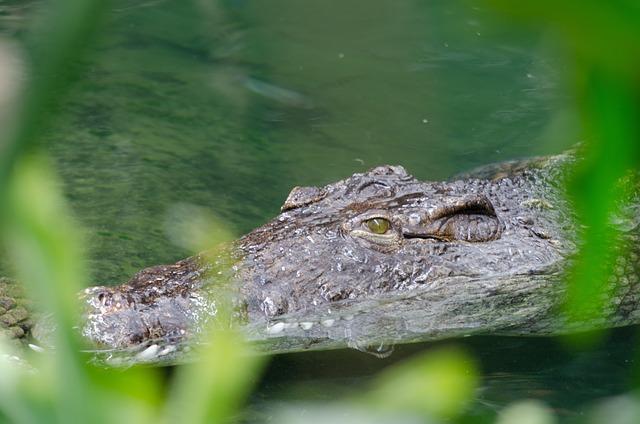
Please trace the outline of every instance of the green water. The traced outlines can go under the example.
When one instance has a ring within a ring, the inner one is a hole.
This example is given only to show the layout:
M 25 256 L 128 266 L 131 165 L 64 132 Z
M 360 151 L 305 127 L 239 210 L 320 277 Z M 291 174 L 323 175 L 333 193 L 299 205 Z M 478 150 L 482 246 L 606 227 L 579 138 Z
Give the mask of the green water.
M 117 1 L 73 95 L 61 105 L 62 117 L 46 138 L 74 211 L 87 230 L 94 282 L 120 282 L 144 266 L 176 260 L 189 254 L 171 242 L 164 231 L 169 209 L 178 202 L 207 207 L 241 235 L 274 216 L 293 185 L 325 184 L 382 163 L 401 164 L 421 179 L 440 179 L 481 164 L 517 157 L 558 152 L 578 140 L 564 131 L 571 121 L 564 112 L 567 95 L 562 88 L 562 65 L 544 35 L 516 28 L 498 20 L 492 13 L 474 4 L 453 6 L 444 1 L 377 1 L 374 8 L 368 1 L 332 2 L 303 2 L 281 0 L 266 2 L 236 1 Z
M 250 408 L 256 417 L 263 418 L 282 406 L 283 401 L 296 405 L 297 415 L 304 418 L 304 402 L 310 399 L 325 402 L 342 400 L 369 387 L 373 376 L 382 369 L 417 353 L 452 344 L 462 347 L 478 360 L 482 373 L 482 380 L 467 415 L 470 423 L 493 423 L 497 412 L 510 403 L 524 399 L 535 399 L 544 402 L 553 412 L 560 423 L 582 423 L 601 400 L 627 392 L 637 376 L 630 372 L 634 361 L 634 351 L 629 347 L 637 345 L 636 328 L 616 329 L 603 344 L 593 349 L 568 351 L 560 340 L 552 338 L 472 337 L 450 342 L 398 346 L 390 357 L 383 360 L 354 351 L 319 352 L 283 355 L 273 361 L 261 383 L 260 389 L 254 394 Z M 599 421 L 587 421 L 595 424 Z
M 441 179 L 482 164 L 519 157 L 557 153 L 579 140 L 564 81 L 567 65 L 549 36 L 502 21 L 480 2 L 416 1 L 193 1 L 117 1 L 70 97 L 59 105 L 61 116 L 47 134 L 47 145 L 75 215 L 86 230 L 92 280 L 98 283 L 120 283 L 145 266 L 173 262 L 191 253 L 173 243 L 167 233 L 176 205 L 190 204 L 208 208 L 240 236 L 274 216 L 293 185 L 322 185 L 383 163 L 401 164 L 420 179 Z M 618 368 L 629 369 L 628 335 L 615 335 L 613 343 L 594 352 L 565 353 L 554 340 L 480 338 L 465 342 L 488 372 L 478 406 L 492 411 L 510 400 L 526 397 L 545 399 L 567 418 L 579 413 L 580 406 L 602 396 L 619 393 L 630 386 Z M 339 396 L 336 385 L 357 389 L 361 381 L 388 363 L 355 352 L 285 355 L 274 362 L 253 401 L 256 409 L 266 400 L 301 398 L 326 400 Z M 29 7 L 0 8 L 0 24 L 5 37 L 20 39 L 31 14 Z M 394 359 L 428 346 L 403 347 Z M 601 372 L 595 380 L 587 376 L 596 364 Z M 567 382 L 566 388 L 558 384 L 558 375 Z

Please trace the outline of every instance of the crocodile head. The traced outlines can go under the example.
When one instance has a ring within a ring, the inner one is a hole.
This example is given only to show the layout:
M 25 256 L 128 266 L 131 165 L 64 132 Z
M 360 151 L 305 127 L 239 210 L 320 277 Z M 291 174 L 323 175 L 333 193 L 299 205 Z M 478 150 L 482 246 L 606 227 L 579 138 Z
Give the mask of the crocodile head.
M 617 258 L 612 290 L 603 306 L 606 319 L 574 320 L 557 309 L 565 295 L 564 269 L 576 250 L 577 228 L 572 210 L 563 194 L 563 179 L 574 156 L 569 154 L 490 166 L 458 180 L 443 182 L 422 182 L 412 177 L 401 166 L 382 166 L 323 187 L 297 187 L 292 190 L 277 217 L 233 243 L 171 265 L 147 268 L 119 287 L 90 287 L 81 294 L 84 311 L 81 332 L 94 343 L 107 349 L 99 351 L 109 363 L 120 357 L 125 365 L 139 362 L 166 363 L 183 360 L 193 338 L 209 328 L 209 322 L 227 324 L 218 317 L 230 317 L 259 348 L 272 352 L 350 347 L 363 348 L 479 333 L 524 334 L 553 334 L 639 322 L 637 253 Z M 627 246 L 638 246 L 637 197 L 632 197 L 615 222 Z M 219 314 L 219 307 L 233 314 Z
M 481 175 L 448 182 L 422 182 L 412 177 L 401 166 L 382 166 L 323 187 L 297 187 L 292 190 L 277 217 L 223 249 L 225 254 L 216 257 L 221 264 L 202 261 L 206 255 L 189 258 L 172 265 L 147 268 L 119 287 L 91 287 L 83 293 L 86 319 L 82 333 L 98 345 L 110 347 L 149 346 L 153 353 L 167 357 L 164 351 L 202 331 L 217 309 L 220 292 L 231 292 L 236 316 L 250 338 L 271 352 L 367 345 L 373 342 L 403 342 L 510 328 L 525 324 L 528 332 L 535 332 L 530 322 L 541 323 L 556 300 L 558 264 L 576 249 L 569 232 L 576 227 L 556 180 L 559 174 L 549 167 L 530 167 L 498 174 L 497 178 Z
M 420 182 L 410 175 L 400 166 L 381 166 L 324 187 L 295 187 L 282 207 L 282 213 L 273 220 L 239 240 L 245 255 L 242 289 L 250 316 L 271 319 L 297 311 L 321 308 L 335 303 L 356 302 L 389 294 L 429 288 L 453 277 L 486 277 L 538 273 L 564 257 L 570 246 L 560 224 L 567 209 L 556 191 L 547 185 L 541 191 L 535 171 L 494 179 L 469 179 L 447 182 Z

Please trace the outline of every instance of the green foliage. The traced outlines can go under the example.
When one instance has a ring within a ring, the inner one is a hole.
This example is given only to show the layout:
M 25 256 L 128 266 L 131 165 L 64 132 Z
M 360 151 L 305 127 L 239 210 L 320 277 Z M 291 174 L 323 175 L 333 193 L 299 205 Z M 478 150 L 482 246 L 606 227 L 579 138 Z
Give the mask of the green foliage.
M 584 159 L 576 168 L 568 189 L 570 196 L 574 202 L 579 219 L 586 228 L 583 235 L 582 248 L 573 268 L 569 273 L 570 290 L 566 307 L 570 315 L 581 319 L 598 317 L 607 306 L 602 304 L 594 309 L 593 304 L 604 298 L 603 294 L 613 289 L 609 286 L 608 278 L 613 272 L 612 258 L 619 254 L 616 233 L 610 222 L 624 195 L 619 186 L 619 180 L 640 165 L 640 86 L 637 79 L 640 72 L 640 4 L 633 0 L 600 1 L 596 0 L 555 2 L 549 1 L 512 2 L 500 0 L 490 0 L 498 8 L 520 18 L 551 30 L 562 44 L 573 63 L 572 72 L 565 76 L 573 84 L 576 100 L 575 106 L 581 115 Z
M 365 394 L 364 398 L 371 408 L 393 411 L 402 414 L 413 413 L 428 418 L 450 419 L 459 415 L 471 401 L 475 390 L 478 385 L 478 372 L 474 360 L 461 350 L 449 348 L 420 355 L 410 359 L 384 372 L 377 377 L 376 383 L 370 392 Z
M 108 1 L 101 0 L 57 0 L 51 2 L 35 25 L 27 42 L 26 59 L 29 77 L 24 87 L 22 98 L 13 107 L 18 109 L 15 125 L 0 135 L 4 142 L 0 144 L 0 199 L 13 171 L 23 155 L 36 147 L 42 140 L 41 136 L 52 114 L 51 109 L 61 98 L 78 69 L 78 63 L 86 49 L 90 46 L 90 40 L 95 33 Z
M 510 405 L 501 412 L 495 424 L 554 424 L 556 421 L 552 413 L 541 402 L 530 400 L 523 400 Z
M 252 354 L 237 333 L 213 328 L 211 341 L 200 349 L 202 361 L 180 368 L 166 394 L 161 373 L 156 369 L 104 370 L 90 365 L 82 352 L 82 343 L 71 329 L 76 321 L 76 293 L 86 282 L 81 238 L 60 194 L 59 185 L 46 159 L 36 153 L 52 109 L 70 83 L 100 19 L 106 3 L 98 0 L 57 0 L 41 18 L 28 43 L 27 60 L 30 76 L 18 106 L 16 125 L 4 134 L 0 148 L 0 192 L 2 233 L 16 264 L 18 275 L 58 324 L 54 351 L 28 358 L 37 368 L 0 356 L 0 417 L 13 422 L 182 422 L 186 423 L 223 422 L 234 417 L 258 376 L 265 359 Z M 615 255 L 616 245 L 609 222 L 623 193 L 615 188 L 620 177 L 639 166 L 640 108 L 640 9 L 635 1 L 567 1 L 559 3 L 546 0 L 519 2 L 492 0 L 497 7 L 530 22 L 550 28 L 563 40 L 574 61 L 573 74 L 567 78 L 575 82 L 576 107 L 581 112 L 586 158 L 575 172 L 569 192 L 586 227 L 582 252 L 572 272 L 568 309 L 574 314 L 594 313 L 586 306 L 607 289 L 606 277 L 612 270 L 600 259 Z M 471 400 L 479 383 L 477 367 L 468 355 L 453 348 L 418 356 L 379 375 L 370 391 L 337 407 L 321 407 L 320 412 L 365 410 L 379 417 L 415 415 L 425 420 L 457 420 Z M 204 249 L 211 233 L 226 240 L 232 235 L 203 211 L 186 207 L 175 213 L 195 215 L 198 231 L 192 227 L 176 232 L 177 242 L 191 249 Z M 507 408 L 498 419 L 498 423 L 552 423 L 550 411 L 536 403 L 518 403 Z M 609 419 L 622 409 L 602 407 L 597 413 Z M 637 411 L 637 400 L 624 398 L 627 411 Z
M 31 75 L 21 100 L 16 124 L 10 132 L 4 132 L 0 164 L 0 200 L 3 205 L 1 226 L 4 240 L 14 258 L 17 274 L 27 287 L 31 296 L 53 315 L 57 328 L 53 350 L 29 359 L 35 369 L 0 352 L 0 409 L 4 417 L 13 422 L 136 422 L 181 421 L 186 423 L 223 422 L 233 413 L 249 390 L 262 362 L 259 358 L 250 355 L 234 333 L 218 331 L 205 351 L 203 361 L 179 371 L 166 404 L 162 402 L 163 396 L 160 369 L 105 370 L 91 366 L 81 349 L 82 344 L 73 328 L 77 320 L 77 291 L 86 285 L 82 244 L 77 227 L 70 218 L 57 181 L 46 160 L 34 154 L 51 113 L 51 106 L 60 99 L 72 78 L 104 5 L 99 1 L 57 1 L 42 17 L 33 34 L 28 52 Z
M 251 353 L 244 341 L 235 331 L 219 330 L 213 333 L 209 344 L 200 349 L 198 362 L 183 366 L 171 388 L 171 395 L 166 404 L 164 418 L 167 423 L 180 422 L 187 424 L 227 422 L 229 418 L 237 414 L 239 407 L 260 375 L 260 370 L 264 358 Z

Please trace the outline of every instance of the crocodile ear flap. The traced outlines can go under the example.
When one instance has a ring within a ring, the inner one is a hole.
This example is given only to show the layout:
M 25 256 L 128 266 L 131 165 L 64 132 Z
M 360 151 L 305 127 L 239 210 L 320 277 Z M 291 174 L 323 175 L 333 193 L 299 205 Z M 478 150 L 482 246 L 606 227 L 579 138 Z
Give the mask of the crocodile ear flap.
M 311 186 L 309 187 L 304 187 L 296 186 L 291 191 L 281 208 L 281 211 L 285 211 L 301 207 L 322 200 L 327 194 L 325 190 L 320 188 Z

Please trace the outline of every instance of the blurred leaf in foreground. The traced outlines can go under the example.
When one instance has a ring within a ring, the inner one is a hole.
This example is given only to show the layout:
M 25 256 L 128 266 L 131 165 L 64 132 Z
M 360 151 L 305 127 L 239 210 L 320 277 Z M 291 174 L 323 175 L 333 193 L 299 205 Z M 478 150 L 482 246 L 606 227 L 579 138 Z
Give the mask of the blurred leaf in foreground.
M 87 50 L 106 2 L 98 0 L 57 0 L 47 6 L 27 40 L 26 60 L 28 79 L 18 101 L 13 94 L 5 96 L 15 112 L 15 125 L 0 134 L 0 199 L 3 204 L 0 219 L 3 236 L 14 259 L 18 275 L 44 310 L 53 314 L 57 329 L 54 339 L 55 351 L 47 351 L 35 360 L 39 370 L 33 374 L 19 370 L 3 373 L 3 382 L 0 386 L 0 419 L 6 417 L 13 422 L 157 422 L 161 413 L 166 412 L 170 422 L 219 422 L 231 414 L 249 388 L 260 360 L 250 357 L 234 333 L 219 333 L 203 354 L 207 359 L 180 372 L 166 411 L 159 407 L 162 384 L 157 370 L 138 368 L 127 370 L 103 370 L 87 365 L 88 357 L 81 353 L 81 343 L 73 327 L 78 321 L 76 292 L 85 285 L 86 272 L 79 233 L 72 221 L 61 194 L 60 186 L 44 158 L 35 155 L 45 129 L 73 77 L 77 74 L 82 53 Z M 11 369 L 11 358 L 1 352 L 0 370 Z
M 640 400 L 637 393 L 633 393 L 604 399 L 597 404 L 590 413 L 588 422 L 591 424 L 599 424 L 603 423 L 612 424 L 633 424 L 637 423 L 640 416 Z
M 55 348 L 30 358 L 37 370 L 23 370 L 11 357 L 4 354 L 0 406 L 3 416 L 14 422 L 99 422 L 122 421 L 150 422 L 157 409 L 160 385 L 156 373 L 149 370 L 135 370 L 110 374 L 87 365 L 87 357 L 81 354 L 81 344 L 73 328 L 77 321 L 77 292 L 85 283 L 86 274 L 79 232 L 71 219 L 62 196 L 59 183 L 43 157 L 36 155 L 46 124 L 54 115 L 52 107 L 59 103 L 77 68 L 78 60 L 89 45 L 88 41 L 95 30 L 103 2 L 86 0 L 59 0 L 42 10 L 38 24 L 28 36 L 22 79 L 26 81 L 19 97 L 9 96 L 2 104 L 14 113 L 9 117 L 13 126 L 3 127 L 0 136 L 0 199 L 4 207 L 0 210 L 2 237 L 14 261 L 16 272 L 42 310 L 52 313 L 58 329 L 53 337 Z
M 362 398 L 369 407 L 389 411 L 418 414 L 426 418 L 450 419 L 462 413 L 473 398 L 479 379 L 475 361 L 463 351 L 456 348 L 444 348 L 437 350 L 431 351 L 405 361 L 382 372 L 376 379 L 372 390 Z
M 221 244 L 234 240 L 236 237 L 233 231 L 209 209 L 191 204 L 185 203 L 178 203 L 169 208 L 165 222 L 165 231 L 170 240 L 176 245 L 186 250 L 196 253 L 201 252 Z
M 60 196 L 56 182 L 51 176 L 46 163 L 42 158 L 30 157 L 18 166 L 10 183 L 5 210 L 6 219 L 3 223 L 4 236 L 13 259 L 19 279 L 29 288 L 29 292 L 44 310 L 53 314 L 57 323 L 62 330 L 55 333 L 56 354 L 52 358 L 57 362 L 53 367 L 58 382 L 64 381 L 69 389 L 51 393 L 57 400 L 59 418 L 77 416 L 88 420 L 93 414 L 86 406 L 89 394 L 87 390 L 87 377 L 82 368 L 78 352 L 80 345 L 71 330 L 77 321 L 77 292 L 83 284 L 85 272 L 79 246 L 79 237 L 68 217 L 68 213 Z
M 33 373 L 23 373 L 15 378 L 16 383 L 12 397 L 2 405 L 7 414 L 19 415 L 19 421 L 74 422 L 111 422 L 123 419 L 149 423 L 158 409 L 161 386 L 157 370 L 137 369 L 122 371 L 107 371 L 87 365 L 89 358 L 81 353 L 81 342 L 73 328 L 78 321 L 77 310 L 78 302 L 77 293 L 84 283 L 85 272 L 79 232 L 70 219 L 59 190 L 59 186 L 44 159 L 32 156 L 23 161 L 16 170 L 9 189 L 4 231 L 20 280 L 29 287 L 32 294 L 43 310 L 53 313 L 58 328 L 54 336 L 55 349 L 31 357 L 38 370 Z
M 509 405 L 501 411 L 495 424 L 555 424 L 556 420 L 554 416 L 548 408 L 541 402 L 534 400 L 520 400 Z
M 166 405 L 164 419 L 168 422 L 180 422 L 184 424 L 212 422 L 210 423 L 222 423 L 230 421 L 260 376 L 260 371 L 266 358 L 251 351 L 239 332 L 233 329 L 233 298 L 226 290 L 232 260 L 225 249 L 225 244 L 235 239 L 233 232 L 211 211 L 205 208 L 189 204 L 177 204 L 168 211 L 165 227 L 169 238 L 178 245 L 194 252 L 205 252 L 204 256 L 211 268 L 210 272 L 215 281 L 215 291 L 216 317 L 209 325 L 209 334 L 204 345 L 196 347 L 196 362 L 180 367 L 170 391 L 170 396 Z
M 42 141 L 46 126 L 54 115 L 51 107 L 59 104 L 68 86 L 80 69 L 79 60 L 88 49 L 108 3 L 108 0 L 52 0 L 39 10 L 39 15 L 26 38 L 25 47 L 26 82 L 21 88 L 20 98 L 11 105 L 11 110 L 16 113 L 10 116 L 16 121 L 10 126 L 0 129 L 0 198 L 3 197 L 7 182 L 22 156 L 28 152 L 33 151 Z
M 275 417 L 275 422 L 290 424 L 303 423 L 327 423 L 340 424 L 354 423 L 399 424 L 456 422 L 457 418 L 464 418 L 465 409 L 472 401 L 478 384 L 479 376 L 475 361 L 463 351 L 455 347 L 446 347 L 420 354 L 392 366 L 383 371 L 373 380 L 370 389 L 354 398 L 348 398 L 340 402 L 325 403 L 313 402 L 279 405 L 269 414 Z
M 584 145 L 584 160 L 579 163 L 567 189 L 575 205 L 578 218 L 585 228 L 582 237 L 581 250 L 569 274 L 569 290 L 566 310 L 568 315 L 579 320 L 605 319 L 611 292 L 616 290 L 610 282 L 616 256 L 625 253 L 616 241 L 617 235 L 610 223 L 624 197 L 619 185 L 620 179 L 640 166 L 640 30 L 640 3 L 634 0 L 586 1 L 571 0 L 560 2 L 545 0 L 513 2 L 502 0 L 488 1 L 505 12 L 547 28 L 554 34 L 572 63 L 566 78 L 573 86 L 576 99 L 575 107 L 580 112 Z M 575 341 L 589 342 L 589 339 L 574 338 Z
M 198 349 L 198 362 L 181 366 L 171 388 L 170 397 L 167 401 L 164 418 L 167 423 L 179 422 L 183 424 L 208 423 L 225 423 L 231 420 L 259 378 L 264 358 L 252 353 L 236 331 L 219 329 L 210 335 L 208 344 Z
M 356 406 L 349 404 L 336 403 L 327 405 L 302 403 L 297 405 L 281 405 L 274 413 L 274 423 L 283 424 L 324 424 L 328 423 L 335 424 L 437 424 L 437 422 L 427 418 L 417 416 L 411 412 L 387 411 L 380 411 Z

